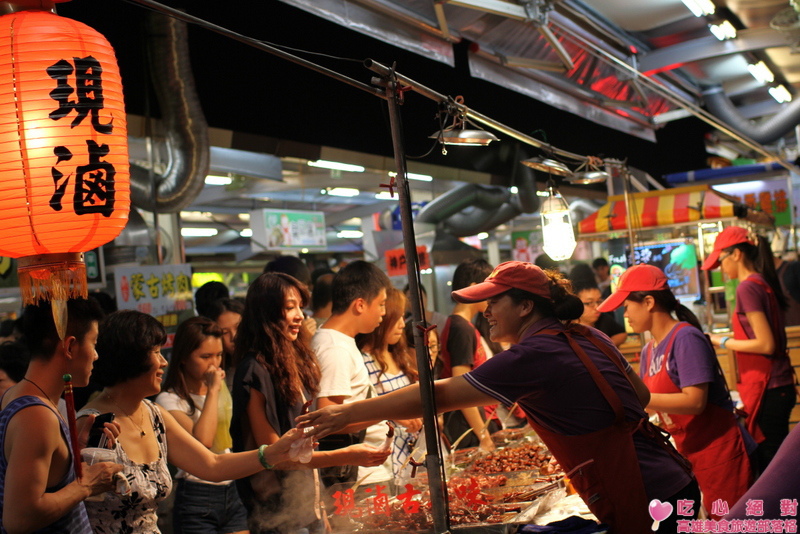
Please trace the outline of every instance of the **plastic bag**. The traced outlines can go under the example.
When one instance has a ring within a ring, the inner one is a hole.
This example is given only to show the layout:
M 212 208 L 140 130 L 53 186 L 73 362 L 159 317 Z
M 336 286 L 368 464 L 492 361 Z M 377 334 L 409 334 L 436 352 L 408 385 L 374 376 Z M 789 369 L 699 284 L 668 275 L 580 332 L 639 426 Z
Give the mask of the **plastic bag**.
M 221 453 L 232 446 L 232 439 L 230 433 L 230 425 L 232 417 L 232 405 L 233 407 L 232 397 L 224 380 L 221 384 L 218 400 L 218 408 L 217 425 L 211 450 L 216 453 Z

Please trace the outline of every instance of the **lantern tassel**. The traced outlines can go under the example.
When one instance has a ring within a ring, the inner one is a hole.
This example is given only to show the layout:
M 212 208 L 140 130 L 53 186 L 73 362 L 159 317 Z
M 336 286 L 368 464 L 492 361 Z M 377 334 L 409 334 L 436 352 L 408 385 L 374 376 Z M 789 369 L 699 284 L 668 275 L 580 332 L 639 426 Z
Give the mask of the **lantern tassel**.
M 64 253 L 62 254 L 47 254 L 18 258 L 18 275 L 23 305 L 35 304 L 42 300 L 67 302 L 71 298 L 88 298 L 88 286 L 85 266 L 82 253 Z M 54 317 L 58 326 L 58 318 L 55 314 L 56 308 L 54 304 Z

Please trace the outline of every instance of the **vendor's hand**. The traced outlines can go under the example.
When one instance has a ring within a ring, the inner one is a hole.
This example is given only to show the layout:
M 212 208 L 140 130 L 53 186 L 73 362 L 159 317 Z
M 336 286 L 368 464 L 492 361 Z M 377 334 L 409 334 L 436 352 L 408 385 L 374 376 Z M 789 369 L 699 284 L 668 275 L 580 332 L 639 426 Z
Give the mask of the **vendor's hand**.
M 206 371 L 203 376 L 203 379 L 207 387 L 212 390 L 219 391 L 221 385 L 225 378 L 225 372 L 224 370 L 213 365 L 211 365 Z
M 300 429 L 295 428 L 290 430 L 281 436 L 278 441 L 268 446 L 264 452 L 264 457 L 267 463 L 274 465 L 291 460 L 289 453 L 291 449 L 292 444 L 304 437 L 304 432 Z
M 720 344 L 721 340 L 723 336 L 722 336 L 718 334 L 708 334 L 708 337 L 712 344 L 717 348 Z
M 417 418 L 415 419 L 399 420 L 395 420 L 395 424 L 405 427 L 409 433 L 415 433 L 421 430 L 423 425 L 423 422 L 421 418 Z
M 109 491 L 114 491 L 116 484 L 114 476 L 117 473 L 122 471 L 123 465 L 110 462 L 101 462 L 91 465 L 84 462 L 82 465 L 82 470 L 83 476 L 79 479 L 79 484 L 89 489 L 91 495 L 97 495 Z
M 361 443 L 348 446 L 343 449 L 348 452 L 348 460 L 346 465 L 356 465 L 360 466 L 371 467 L 380 465 L 384 462 L 391 452 L 391 447 L 387 450 L 382 450 L 366 444 Z
M 346 427 L 351 423 L 349 416 L 349 405 L 345 404 L 340 404 L 336 405 L 330 405 L 316 411 L 297 417 L 295 420 L 300 427 L 312 427 L 313 429 L 309 435 L 317 439 L 321 438 L 330 434 L 336 433 Z

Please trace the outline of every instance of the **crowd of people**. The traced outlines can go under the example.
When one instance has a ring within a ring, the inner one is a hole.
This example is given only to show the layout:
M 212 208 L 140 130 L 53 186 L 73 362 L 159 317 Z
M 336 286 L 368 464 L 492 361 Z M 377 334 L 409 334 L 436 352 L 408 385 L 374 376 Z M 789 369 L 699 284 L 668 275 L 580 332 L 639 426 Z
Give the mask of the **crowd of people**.
M 232 297 L 224 284 L 212 281 L 196 291 L 197 315 L 177 325 L 169 362 L 160 354 L 168 339 L 164 326 L 152 316 L 131 309 L 105 313 L 93 298 L 69 300 L 66 337 L 59 338 L 49 302 L 27 307 L 20 320 L 3 326 L 13 338 L 0 345 L 0 491 L 2 532 L 158 533 L 166 518 L 160 506 L 174 492 L 170 522 L 174 532 L 309 534 L 330 532 L 331 497 L 336 489 L 381 486 L 396 494 L 395 482 L 409 478 L 410 457 L 424 452 L 419 375 L 407 298 L 375 264 L 358 260 L 339 269 L 310 272 L 300 259 L 281 255 L 250 284 L 243 300 Z M 769 483 L 795 466 L 797 430 L 788 439 L 789 415 L 795 401 L 794 376 L 786 354 L 782 291 L 772 259 L 746 231 L 733 227 L 721 232 L 703 269 L 722 268 L 729 278 L 740 280 L 731 336 L 705 335 L 695 316 L 676 299 L 662 270 L 645 264 L 629 268 L 611 290 L 606 260 L 575 266 L 568 275 L 530 263 L 507 262 L 494 267 L 481 259 L 464 260 L 453 273 L 451 315 L 426 310 L 426 321 L 437 326 L 425 332 L 438 411 L 443 412 L 441 442 L 445 452 L 471 446 L 486 453 L 494 449 L 491 432 L 503 427 L 529 424 L 546 444 L 594 515 L 616 533 L 677 532 L 677 515 L 654 526 L 647 507 L 654 498 L 664 503 L 695 502 L 694 516 L 702 509 L 716 519 L 725 513 L 712 504 L 720 499 L 730 504 L 730 517 L 745 517 L 741 499 L 781 494 L 780 499 L 800 497 L 797 482 Z M 78 390 L 92 381 L 98 388 L 77 411 L 78 448 L 105 446 L 112 452 L 107 461 L 79 463 L 61 398 L 67 373 Z M 637 374 L 617 349 L 628 335 L 612 312 L 620 306 L 632 333 L 650 333 Z M 736 351 L 743 410 L 736 410 L 713 346 Z M 89 441 L 99 433 L 101 445 Z

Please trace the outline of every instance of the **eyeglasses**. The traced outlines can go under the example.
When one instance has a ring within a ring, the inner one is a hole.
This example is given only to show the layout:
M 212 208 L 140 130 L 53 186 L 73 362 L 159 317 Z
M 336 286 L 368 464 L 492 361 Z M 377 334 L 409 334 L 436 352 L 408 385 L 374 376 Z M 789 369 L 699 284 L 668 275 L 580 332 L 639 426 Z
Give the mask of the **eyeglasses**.
M 721 254 L 718 261 L 720 262 L 720 265 L 724 260 L 732 255 L 732 253 L 725 253 L 723 254 L 725 255 Z

